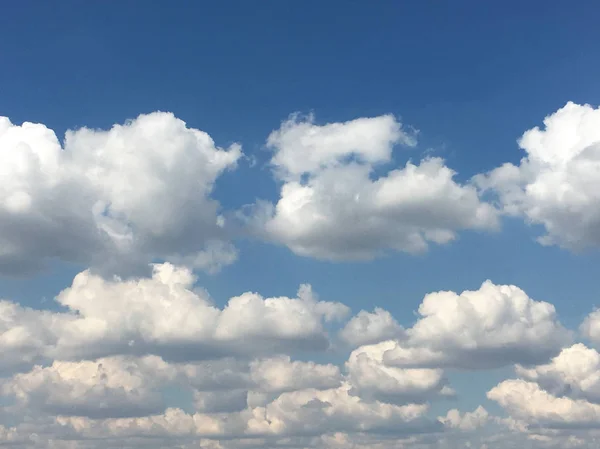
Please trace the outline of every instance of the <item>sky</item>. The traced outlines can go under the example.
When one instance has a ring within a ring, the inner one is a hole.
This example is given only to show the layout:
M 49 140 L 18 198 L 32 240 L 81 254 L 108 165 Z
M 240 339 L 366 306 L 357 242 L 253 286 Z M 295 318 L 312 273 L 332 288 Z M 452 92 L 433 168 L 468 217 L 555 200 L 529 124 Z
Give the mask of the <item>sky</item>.
M 269 1 L 85 2 L 5 2 L 0 21 L 0 446 L 23 448 L 195 448 L 510 449 L 597 448 L 600 439 L 600 317 L 596 277 L 600 259 L 600 35 L 597 2 L 583 0 L 574 7 L 558 1 L 452 2 Z

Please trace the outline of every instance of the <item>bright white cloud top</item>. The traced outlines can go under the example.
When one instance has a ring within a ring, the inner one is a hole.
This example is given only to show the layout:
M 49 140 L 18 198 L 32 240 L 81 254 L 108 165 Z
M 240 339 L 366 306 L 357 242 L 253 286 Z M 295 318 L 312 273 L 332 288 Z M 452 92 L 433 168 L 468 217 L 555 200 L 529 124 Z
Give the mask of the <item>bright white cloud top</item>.
M 210 197 L 215 181 L 225 170 L 234 168 L 241 154 L 241 146 L 233 145 L 227 149 L 217 148 L 209 135 L 202 131 L 188 128 L 185 123 L 168 113 L 157 112 L 139 117 L 122 125 L 115 125 L 109 130 L 95 130 L 84 128 L 67 132 L 62 146 L 54 132 L 42 124 L 26 123 L 15 125 L 8 118 L 0 117 L 0 268 L 4 274 L 37 271 L 53 259 L 90 265 L 108 273 L 135 272 L 157 258 L 190 265 L 202 269 L 213 271 L 236 260 L 236 250 L 228 243 L 223 241 L 223 220 L 218 203 Z
M 454 180 L 455 172 L 446 166 L 441 158 L 425 158 L 417 164 L 408 161 L 404 166 L 386 171 L 384 175 L 376 175 L 375 171 L 393 162 L 392 153 L 394 147 L 402 145 L 410 147 L 415 145 L 415 136 L 407 133 L 393 116 L 385 116 L 358 119 L 347 122 L 316 125 L 312 117 L 302 118 L 295 116 L 286 121 L 267 138 L 267 147 L 273 151 L 272 164 L 275 175 L 282 183 L 279 199 L 276 204 L 259 203 L 251 220 L 259 235 L 287 246 L 296 254 L 329 260 L 367 260 L 389 251 L 416 253 L 425 251 L 430 243 L 443 244 L 456 239 L 459 229 L 492 230 L 498 227 L 497 210 L 481 200 L 477 189 L 470 184 L 462 185 Z
M 600 436 L 600 312 L 590 306 L 577 331 L 564 326 L 554 305 L 514 285 L 485 281 L 472 289 L 426 293 L 413 315 L 395 314 L 380 305 L 375 292 L 369 309 L 361 310 L 344 298 L 319 297 L 307 282 L 289 296 L 272 297 L 243 289 L 221 304 L 199 285 L 200 271 L 215 273 L 238 258 L 237 236 L 285 246 L 297 255 L 332 261 L 365 261 L 390 252 L 421 253 L 432 244 L 448 244 L 463 232 L 500 230 L 503 215 L 517 216 L 546 230 L 540 241 L 573 250 L 600 244 L 600 165 L 600 109 L 571 103 L 546 118 L 543 128 L 528 130 L 518 142 L 527 155 L 517 165 L 508 163 L 460 183 L 442 158 L 428 157 L 417 162 L 395 163 L 396 154 L 414 151 L 417 134 L 389 115 L 318 125 L 313 117 L 292 116 L 266 138 L 271 170 L 264 173 L 279 183 L 276 202 L 261 200 L 242 210 L 223 210 L 213 192 L 217 180 L 242 157 L 240 144 L 220 149 L 206 132 L 191 128 L 169 113 L 153 112 L 107 130 L 80 129 L 67 132 L 63 143 L 43 124 L 0 122 L 0 275 L 31 276 L 57 260 L 82 267 L 80 271 L 44 309 L 28 307 L 5 296 L 0 302 L 0 446 L 35 448 L 286 448 L 417 449 L 596 448 Z M 453 383 L 460 376 L 484 375 L 489 369 L 509 375 L 493 383 L 476 405 L 465 409 L 458 403 L 466 392 Z
M 600 108 L 570 102 L 562 108 L 545 118 L 543 128 L 536 127 L 525 132 L 519 141 L 519 145 L 526 153 L 519 165 L 508 163 L 477 179 L 481 186 L 492 189 L 498 194 L 505 213 L 524 217 L 530 223 L 542 225 L 547 233 L 538 240 L 544 245 L 559 245 L 566 248 L 580 250 L 590 246 L 600 246 L 600 178 L 598 174 L 600 167 Z

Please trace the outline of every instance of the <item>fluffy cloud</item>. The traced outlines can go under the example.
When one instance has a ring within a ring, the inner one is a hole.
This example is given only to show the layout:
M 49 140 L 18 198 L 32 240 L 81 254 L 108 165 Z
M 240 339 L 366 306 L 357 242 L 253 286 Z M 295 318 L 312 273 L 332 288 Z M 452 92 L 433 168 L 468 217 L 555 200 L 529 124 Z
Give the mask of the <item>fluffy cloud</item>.
M 265 298 L 255 293 L 246 293 L 230 299 L 223 309 L 216 308 L 204 292 L 192 289 L 196 279 L 188 269 L 167 264 L 155 265 L 152 278 L 108 281 L 87 271 L 76 276 L 71 287 L 61 292 L 55 300 L 71 312 L 60 315 L 65 324 L 58 332 L 58 340 L 51 356 L 55 358 L 89 356 L 104 356 L 112 354 L 157 354 L 172 360 L 204 359 L 234 355 L 269 354 L 294 350 L 325 350 L 330 343 L 323 326 L 324 322 L 340 319 L 347 314 L 348 308 L 342 304 L 316 300 L 309 286 L 301 286 L 297 298 Z
M 407 338 L 399 341 L 384 354 L 384 362 L 397 366 L 451 366 L 470 369 L 498 367 L 515 363 L 529 364 L 542 363 L 560 351 L 570 340 L 570 333 L 559 324 L 554 306 L 548 303 L 534 300 L 518 287 L 509 285 L 496 285 L 486 280 L 478 291 L 463 291 L 460 295 L 450 291 L 427 294 L 418 310 L 420 317 L 413 327 L 407 330 Z
M 600 309 L 596 309 L 586 317 L 580 327 L 580 331 L 583 336 L 587 338 L 596 345 L 600 347 Z
M 53 131 L 42 124 L 24 123 L 20 126 L 12 124 L 8 118 L 0 117 L 0 175 L 3 181 L 0 187 L 0 273 L 27 273 L 41 268 L 51 260 L 58 259 L 90 265 L 108 273 L 127 273 L 139 271 L 155 258 L 188 264 L 211 272 L 236 259 L 235 249 L 223 239 L 223 218 L 219 216 L 219 204 L 210 198 L 215 181 L 224 170 L 234 167 L 241 154 L 239 144 L 226 149 L 217 148 L 209 135 L 196 129 L 188 128 L 184 122 L 167 113 L 155 112 L 104 131 L 84 128 L 67 132 L 62 146 Z
M 44 360 L 75 360 L 122 354 L 139 355 L 153 354 L 177 361 L 211 359 L 229 356 L 247 357 L 285 353 L 292 351 L 322 351 L 329 347 L 329 339 L 324 324 L 344 318 L 350 310 L 343 304 L 317 300 L 308 284 L 300 287 L 297 298 L 265 298 L 255 293 L 246 293 L 230 299 L 222 310 L 215 306 L 205 292 L 193 288 L 196 278 L 189 269 L 165 263 L 154 266 L 152 278 L 120 279 L 107 280 L 88 271 L 78 274 L 70 287 L 60 293 L 55 300 L 67 311 L 53 313 L 25 308 L 7 301 L 0 302 L 2 313 L 0 324 L 0 344 L 6 355 L 0 361 L 0 371 L 14 369 Z M 303 369 L 301 365 L 292 364 L 290 374 Z
M 455 172 L 447 167 L 440 158 L 427 158 L 416 164 L 409 162 L 403 167 L 389 171 L 380 177 L 374 173 L 377 168 L 392 161 L 392 150 L 395 145 L 415 146 L 414 138 L 405 132 L 392 115 L 370 118 L 362 118 L 343 123 L 332 123 L 321 126 L 314 124 L 312 116 L 304 119 L 294 115 L 269 136 L 266 144 L 273 152 L 272 162 L 276 175 L 283 183 L 278 204 L 260 203 L 252 210 L 250 221 L 256 232 L 266 238 L 287 245 L 295 254 L 330 260 L 354 260 L 369 259 L 387 251 L 421 252 L 427 249 L 429 242 L 443 244 L 455 239 L 457 231 L 463 229 L 494 229 L 497 225 L 497 214 L 493 207 L 481 201 L 477 189 L 470 184 L 462 185 L 454 181 Z
M 544 390 L 536 383 L 520 379 L 505 380 L 487 393 L 488 398 L 497 402 L 512 416 L 525 422 L 530 425 L 538 425 L 543 427 L 560 428 L 600 427 L 600 405 L 590 403 L 584 400 L 565 397 L 557 397 Z
M 539 239 L 541 243 L 549 245 L 554 244 L 573 249 L 579 249 L 600 245 L 600 178 L 597 173 L 600 168 L 600 108 L 570 103 L 544 119 L 544 129 L 536 127 L 525 132 L 518 142 L 526 154 L 518 165 L 507 163 L 485 175 L 477 176 L 477 185 L 496 192 L 505 211 L 510 214 L 525 217 L 529 223 L 542 225 L 547 233 Z
M 531 299 L 519 288 L 485 282 L 478 291 L 431 293 L 424 298 L 416 323 L 406 330 L 385 310 L 363 311 L 343 324 L 340 337 L 355 347 L 340 370 L 340 353 L 320 352 L 318 361 L 296 359 L 302 350 L 319 351 L 329 348 L 329 322 L 347 319 L 348 306 L 318 299 L 308 285 L 301 286 L 296 297 L 265 298 L 254 292 L 232 298 L 222 307 L 217 307 L 206 292 L 195 286 L 196 278 L 190 269 L 164 262 L 153 266 L 152 278 L 107 279 L 86 270 L 55 298 L 60 311 L 32 310 L 4 300 L 0 316 L 3 376 L 0 380 L 3 395 L 3 438 L 33 447 L 44 447 L 42 442 L 53 440 L 56 447 L 93 448 L 99 440 L 103 447 L 160 447 L 176 445 L 239 449 L 257 447 L 403 447 L 452 449 L 464 446 L 464 441 L 480 441 L 492 448 L 503 448 L 480 437 L 492 420 L 482 408 L 465 414 L 453 409 L 436 420 L 427 416 L 429 403 L 456 395 L 446 380 L 442 367 L 487 368 L 513 363 L 546 362 L 568 342 L 571 335 L 559 324 L 552 305 Z M 519 438 L 538 438 L 545 443 L 567 440 L 531 431 L 534 425 L 542 429 L 594 427 L 594 416 L 582 422 L 584 414 L 596 411 L 592 403 L 595 351 L 575 345 L 544 365 L 516 368 L 526 380 L 506 381 L 490 392 L 489 398 L 500 403 L 523 429 Z M 545 391 L 543 384 L 560 370 L 571 393 L 579 391 L 580 397 L 559 396 L 559 390 Z M 533 412 L 515 401 L 529 393 L 540 405 Z M 574 413 L 561 421 L 549 411 L 573 406 Z M 329 356 L 337 363 L 322 362 Z
M 485 425 L 489 417 L 487 410 L 481 406 L 480 406 L 472 412 L 466 412 L 462 415 L 459 410 L 455 409 L 450 410 L 446 415 L 439 420 L 447 426 L 465 431 L 472 431 Z
M 600 404 L 600 355 L 596 350 L 588 348 L 584 344 L 578 343 L 564 350 L 549 363 L 529 368 L 517 366 L 516 373 L 521 377 L 529 381 L 535 382 L 544 390 L 555 396 L 566 396 L 576 399 L 581 399 Z
M 141 416 L 163 412 L 165 405 L 157 388 L 170 377 L 174 377 L 175 371 L 157 357 L 152 356 L 133 361 L 123 357 L 110 358 L 93 361 L 87 360 L 76 362 L 55 362 L 48 367 L 36 366 L 28 373 L 17 374 L 2 385 L 2 390 L 5 395 L 15 396 L 22 406 L 57 415 L 86 416 L 94 418 Z
M 208 415 L 200 413 L 188 414 L 179 409 L 167 409 L 164 414 L 138 418 L 128 418 L 101 420 L 77 417 L 60 417 L 59 422 L 84 437 L 91 438 L 102 436 L 106 437 L 161 436 L 200 436 L 213 438 L 224 437 L 280 437 L 302 435 L 315 435 L 338 431 L 359 431 L 368 432 L 385 431 L 397 434 L 410 433 L 426 430 L 440 430 L 439 426 L 423 417 L 427 407 L 423 405 L 414 405 L 398 406 L 376 402 L 368 403 L 348 394 L 348 386 L 335 389 L 325 390 L 301 390 L 282 394 L 277 399 L 263 407 L 249 408 L 238 413 Z
M 10 371 L 24 368 L 42 360 L 45 352 L 56 343 L 56 335 L 63 321 L 60 315 L 29 308 L 22 307 L 12 302 L 5 300 L 0 300 L 0 352 L 2 356 L 0 360 L 0 376 Z
M 404 337 L 404 330 L 389 312 L 380 308 L 375 308 L 373 312 L 369 312 L 362 310 L 354 317 L 350 320 L 340 332 L 340 337 L 347 343 L 353 346 L 359 346 L 371 344 L 391 339 L 400 338 Z
M 424 402 L 436 395 L 450 395 L 454 393 L 447 385 L 441 369 L 404 369 L 386 366 L 383 359 L 386 352 L 395 347 L 395 342 L 389 341 L 373 345 L 363 346 L 353 351 L 346 363 L 349 381 L 352 386 L 352 392 L 362 397 L 376 399 L 394 403 Z

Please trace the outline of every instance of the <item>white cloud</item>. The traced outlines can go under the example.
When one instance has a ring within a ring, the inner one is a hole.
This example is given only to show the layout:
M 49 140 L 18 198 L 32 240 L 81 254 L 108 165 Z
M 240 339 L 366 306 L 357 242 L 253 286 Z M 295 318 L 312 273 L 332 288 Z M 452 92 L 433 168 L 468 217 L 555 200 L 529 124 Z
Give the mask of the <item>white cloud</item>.
M 364 345 L 377 343 L 386 340 L 404 337 L 404 330 L 389 312 L 383 309 L 376 307 L 373 312 L 369 312 L 362 310 L 354 317 L 350 320 L 340 332 L 340 337 L 347 343 L 355 347 Z
M 232 299 L 221 309 L 214 305 L 206 293 L 193 288 L 196 278 L 189 269 L 165 263 L 154 265 L 152 278 L 120 279 L 107 280 L 88 271 L 84 271 L 75 277 L 71 286 L 60 293 L 55 300 L 68 312 L 54 313 L 26 309 L 7 301 L 0 302 L 3 312 L 0 328 L 7 330 L 0 337 L 0 344 L 7 354 L 0 362 L 0 370 L 8 370 L 30 365 L 44 359 L 67 360 L 102 357 L 121 354 L 141 355 L 152 354 L 176 361 L 211 359 L 229 356 L 248 357 L 286 353 L 293 351 L 322 351 L 329 347 L 329 338 L 324 326 L 326 322 L 343 319 L 350 310 L 343 304 L 317 300 L 309 285 L 300 286 L 297 298 L 265 298 L 255 293 L 245 293 Z M 303 367 L 292 364 L 292 371 Z
M 587 338 L 597 346 L 600 346 L 600 309 L 596 309 L 586 317 L 580 327 L 580 331 L 583 336 Z
M 338 387 L 342 379 L 339 367 L 332 364 L 320 364 L 310 361 L 306 362 L 302 361 L 291 361 L 290 356 L 281 356 L 271 358 L 255 360 L 250 364 L 251 372 L 251 378 L 254 384 L 259 391 L 270 393 L 278 393 L 309 388 L 318 389 L 328 389 Z
M 285 122 L 268 137 L 267 146 L 274 152 L 272 162 L 276 175 L 283 183 L 278 204 L 258 203 L 245 218 L 259 235 L 288 246 L 295 254 L 330 260 L 357 260 L 368 259 L 389 251 L 420 252 L 426 250 L 430 242 L 443 244 L 455 239 L 459 230 L 466 229 L 489 230 L 497 227 L 497 213 L 493 207 L 481 201 L 477 189 L 469 184 L 461 185 L 454 180 L 455 172 L 447 167 L 440 158 L 427 158 L 416 164 L 411 163 L 380 176 L 373 171 L 381 165 L 392 161 L 392 147 L 399 144 L 414 145 L 414 138 L 403 131 L 400 124 L 394 117 L 387 115 L 373 118 L 363 118 L 343 123 L 334 123 L 321 126 L 314 124 L 312 117 L 302 121 L 296 116 Z
M 388 341 L 372 345 L 362 346 L 351 353 L 346 365 L 346 369 L 348 373 L 348 380 L 352 388 L 351 392 L 365 398 L 369 398 L 394 403 L 426 402 L 437 395 L 454 395 L 453 391 L 447 386 L 447 382 L 441 369 L 408 369 L 386 366 L 383 359 L 386 352 L 395 347 L 395 342 Z
M 584 344 L 578 343 L 562 351 L 558 356 L 554 357 L 550 363 L 529 368 L 517 366 L 516 373 L 526 380 L 535 382 L 544 390 L 555 396 L 566 396 L 576 399 L 581 399 L 600 404 L 600 355 L 596 350 L 588 348 Z
M 256 438 L 274 436 L 279 437 L 309 435 L 316 435 L 338 431 L 362 432 L 377 431 L 393 432 L 398 435 L 426 430 L 439 430 L 435 423 L 426 420 L 423 416 L 427 409 L 426 405 L 416 405 L 396 406 L 377 402 L 368 404 L 359 398 L 348 395 L 348 386 L 335 389 L 325 390 L 314 390 L 310 389 L 284 393 L 272 402 L 263 407 L 248 408 L 239 412 L 210 414 L 200 413 L 189 414 L 179 409 L 167 409 L 164 414 L 137 418 L 127 418 L 96 420 L 80 417 L 59 417 L 58 422 L 80 436 L 86 438 L 104 438 L 117 437 L 124 438 L 137 436 L 172 437 L 195 437 Z
M 316 300 L 309 286 L 301 286 L 297 298 L 265 298 L 255 293 L 246 293 L 230 299 L 223 309 L 216 308 L 205 294 L 192 288 L 196 279 L 188 269 L 167 264 L 155 265 L 152 278 L 108 281 L 87 271 L 77 274 L 71 287 L 58 294 L 57 301 L 76 315 L 61 332 L 56 351 L 59 356 L 75 357 L 82 354 L 102 356 L 116 353 L 155 354 L 175 360 L 203 359 L 233 355 L 270 354 L 292 350 L 322 350 L 328 347 L 329 341 L 323 326 L 324 322 L 339 319 L 346 315 L 348 308 L 342 304 Z
M 43 360 L 43 355 L 57 340 L 56 333 L 59 329 L 61 321 L 59 316 L 52 313 L 24 307 L 6 300 L 0 300 L 0 354 L 0 376 L 13 370 L 18 370 Z
M 542 225 L 547 233 L 539 239 L 543 244 L 560 246 L 577 250 L 600 245 L 600 178 L 597 173 L 600 168 L 600 109 L 587 105 L 580 105 L 569 102 L 562 108 L 545 118 L 543 128 L 536 127 L 525 132 L 519 141 L 519 145 L 526 153 L 519 165 L 507 163 L 485 175 L 477 176 L 477 182 L 481 187 L 495 191 L 507 213 L 522 216 L 530 223 Z
M 478 291 L 465 291 L 460 294 L 450 291 L 427 294 L 418 310 L 420 317 L 411 329 L 407 329 L 407 339 L 397 341 L 396 346 L 385 353 L 384 360 L 387 364 L 399 366 L 451 366 L 469 369 L 498 367 L 515 363 L 530 364 L 544 362 L 557 353 L 570 341 L 570 333 L 559 324 L 554 306 L 548 303 L 534 300 L 518 287 L 509 285 L 496 285 L 486 280 Z
M 488 422 L 489 415 L 486 409 L 480 406 L 472 412 L 466 412 L 462 415 L 459 410 L 455 409 L 448 411 L 445 417 L 441 417 L 440 420 L 445 425 L 450 428 L 454 428 L 465 431 L 471 431 L 484 426 Z
M 487 368 L 519 362 L 529 364 L 559 352 L 571 336 L 559 323 L 552 305 L 535 301 L 515 286 L 497 286 L 488 281 L 476 292 L 437 292 L 426 296 L 419 309 L 419 318 L 413 326 L 404 330 L 390 313 L 376 307 L 372 313 L 363 311 L 346 322 L 341 334 L 349 344 L 358 344 L 340 371 L 339 353 L 322 352 L 329 347 L 328 322 L 347 319 L 349 308 L 343 304 L 319 300 L 308 285 L 301 286 L 296 297 L 265 298 L 251 291 L 230 299 L 223 307 L 217 307 L 205 291 L 195 286 L 196 278 L 190 269 L 166 263 L 154 265 L 152 278 L 106 279 L 87 270 L 77 275 L 72 284 L 55 298 L 61 312 L 28 309 L 7 301 L 2 302 L 0 345 L 7 356 L 0 360 L 4 377 L 16 370 L 21 372 L 0 380 L 7 405 L 0 420 L 11 439 L 33 447 L 44 447 L 42 442 L 52 440 L 57 447 L 96 448 L 153 447 L 200 444 L 214 448 L 293 447 L 336 447 L 377 448 L 403 447 L 451 449 L 464 447 L 464 441 L 483 441 L 493 449 L 503 449 L 481 439 L 491 420 L 482 408 L 466 414 L 453 410 L 435 420 L 426 417 L 430 402 L 454 395 L 441 368 Z M 594 364 L 591 351 L 586 357 L 587 376 L 560 367 L 559 359 L 573 366 L 566 350 L 546 366 L 519 368 L 535 374 L 543 411 L 543 375 L 554 375 L 552 370 L 563 369 L 565 381 L 580 387 L 582 394 L 591 394 Z M 581 399 L 550 396 L 552 408 L 562 399 L 574 402 L 576 414 L 565 422 L 547 416 L 533 417 L 522 411 L 510 412 L 530 432 L 531 426 L 556 427 L 595 427 L 591 421 L 581 423 L 581 416 L 596 406 Z M 508 410 L 519 410 L 514 398 L 499 387 L 490 396 Z M 300 350 L 321 350 L 317 360 L 297 360 Z M 551 437 L 553 444 L 565 438 Z
M 161 413 L 165 408 L 162 397 L 158 389 L 169 377 L 174 377 L 175 371 L 156 356 L 150 356 L 135 360 L 122 357 L 100 359 L 95 361 L 61 362 L 56 361 L 48 367 L 36 366 L 28 373 L 17 374 L 2 385 L 2 390 L 5 395 L 14 395 L 23 406 L 55 415 L 86 416 L 94 418 L 113 417 L 144 416 L 155 413 Z
M 285 178 L 295 179 L 306 173 L 315 173 L 326 167 L 343 165 L 348 156 L 355 156 L 361 160 L 372 164 L 390 161 L 394 145 L 399 144 L 414 146 L 416 142 L 413 137 L 404 131 L 401 125 L 392 114 L 369 118 L 361 118 L 341 123 L 332 123 L 321 126 L 315 125 L 313 115 L 303 118 L 296 114 L 282 123 L 280 128 L 269 135 L 266 146 L 274 152 L 272 163 L 279 171 L 279 175 Z
M 158 112 L 145 115 L 105 131 L 84 128 L 67 132 L 62 146 L 53 131 L 41 124 L 25 123 L 15 126 L 6 117 L 0 117 L 0 176 L 3 180 L 0 190 L 0 273 L 22 274 L 40 269 L 54 259 L 87 264 L 106 272 L 130 273 L 139 271 L 155 259 L 188 263 L 211 272 L 236 259 L 235 249 L 224 238 L 218 203 L 210 198 L 215 181 L 224 170 L 234 167 L 242 152 L 238 144 L 225 150 L 217 147 L 208 134 L 186 126 L 184 122 L 167 113 Z
M 489 391 L 487 395 L 489 399 L 498 402 L 511 416 L 525 421 L 530 425 L 538 425 L 551 428 L 567 428 L 600 427 L 600 405 L 594 404 L 581 399 L 572 399 L 568 397 L 556 397 L 544 390 L 536 383 L 518 379 L 504 381 Z

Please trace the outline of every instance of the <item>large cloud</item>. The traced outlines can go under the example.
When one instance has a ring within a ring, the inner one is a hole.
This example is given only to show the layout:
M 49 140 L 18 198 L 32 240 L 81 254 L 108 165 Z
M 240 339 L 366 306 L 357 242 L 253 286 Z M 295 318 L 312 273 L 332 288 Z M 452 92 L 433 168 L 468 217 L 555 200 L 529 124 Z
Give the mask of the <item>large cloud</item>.
M 153 354 L 180 361 L 218 358 L 233 355 L 247 357 L 262 354 L 270 355 L 292 351 L 322 351 L 330 346 L 324 323 L 345 318 L 349 309 L 344 304 L 317 300 L 308 284 L 300 287 L 297 298 L 265 298 L 255 293 L 246 293 L 230 299 L 223 309 L 216 307 L 205 292 L 193 288 L 196 279 L 189 269 L 166 263 L 155 265 L 152 278 L 107 280 L 86 270 L 76 276 L 71 287 L 62 291 L 55 300 L 68 311 L 55 313 L 23 308 L 8 301 L 0 302 L 4 316 L 0 324 L 7 329 L 1 336 L 0 343 L 8 356 L 0 360 L 0 368 L 8 369 L 35 362 L 41 358 L 64 360 L 126 354 L 138 355 Z M 303 368 L 299 365 L 293 365 L 292 372 Z
M 496 285 L 486 280 L 478 291 L 465 291 L 460 294 L 450 291 L 427 294 L 418 310 L 420 317 L 413 327 L 406 331 L 408 337 L 397 341 L 396 345 L 384 353 L 384 361 L 388 364 L 398 366 L 450 366 L 469 369 L 498 367 L 515 363 L 532 364 L 545 362 L 570 341 L 570 333 L 559 323 L 554 306 L 548 303 L 534 300 L 518 287 L 509 285 Z
M 270 354 L 295 350 L 325 350 L 329 344 L 324 322 L 343 318 L 349 309 L 343 304 L 321 301 L 315 298 L 309 286 L 301 286 L 297 298 L 265 298 L 255 293 L 246 293 L 230 299 L 223 309 L 216 308 L 204 292 L 193 289 L 195 278 L 189 269 L 166 264 L 155 265 L 152 278 L 108 281 L 87 271 L 77 274 L 71 287 L 58 294 L 57 301 L 76 314 L 66 314 L 68 322 L 60 332 L 60 338 L 56 345 L 57 356 L 76 357 L 83 355 L 107 355 L 116 353 L 155 354 L 174 360 L 203 359 L 233 355 Z
M 312 116 L 304 119 L 294 115 L 268 137 L 267 146 L 274 152 L 272 162 L 276 175 L 283 183 L 278 204 L 261 203 L 253 209 L 250 220 L 256 231 L 264 237 L 286 245 L 299 255 L 331 260 L 368 259 L 387 251 L 420 252 L 426 250 L 429 242 L 443 244 L 455 239 L 457 231 L 463 229 L 491 229 L 497 226 L 496 210 L 480 200 L 477 189 L 471 185 L 461 185 L 454 180 L 455 172 L 447 167 L 440 158 L 427 158 L 416 164 L 409 162 L 403 167 L 389 171 L 381 176 L 375 174 L 375 170 L 384 164 L 392 162 L 392 150 L 395 145 L 414 145 L 414 138 L 402 130 L 400 123 L 391 115 L 370 118 L 362 118 L 343 123 L 333 123 L 321 126 L 314 124 Z
M 600 108 L 570 103 L 544 119 L 544 129 L 536 127 L 525 132 L 518 143 L 526 154 L 518 165 L 507 163 L 485 175 L 477 177 L 478 184 L 497 193 L 505 211 L 510 214 L 522 216 L 530 223 L 542 225 L 547 233 L 538 240 L 544 244 L 554 244 L 577 250 L 600 244 L 600 150 Z
M 219 215 L 219 204 L 210 198 L 215 181 L 223 171 L 234 166 L 242 153 L 238 144 L 226 149 L 218 148 L 207 133 L 186 126 L 184 122 L 167 113 L 155 112 L 135 119 L 106 131 L 85 128 L 67 132 L 62 146 L 53 131 L 41 124 L 24 123 L 20 126 L 12 124 L 6 117 L 0 117 L 0 272 L 21 274 L 37 270 L 55 258 L 90 265 L 107 272 L 130 273 L 142 269 L 155 259 L 183 262 L 211 272 L 236 259 L 235 249 L 223 240 L 223 219 Z
M 549 363 L 529 368 L 518 366 L 516 371 L 519 376 L 529 381 L 538 383 L 543 389 L 556 396 L 568 396 L 575 399 L 584 399 L 591 402 L 600 403 L 600 355 L 596 350 L 588 348 L 584 344 L 578 343 L 564 350 Z
M 404 330 L 389 312 L 377 306 L 372 313 L 362 310 L 346 324 L 344 328 L 340 331 L 339 335 L 343 341 L 353 346 L 359 346 L 377 343 L 386 340 L 404 337 Z
M 131 359 L 120 357 L 101 359 L 94 361 L 86 360 L 75 362 L 55 362 L 48 367 L 36 366 L 29 372 L 16 375 L 2 384 L 2 393 L 16 397 L 22 406 L 28 407 L 51 414 L 58 415 L 86 416 L 94 418 L 144 416 L 161 412 L 166 408 L 158 388 L 166 381 L 175 376 L 176 370 L 154 355 L 140 359 Z
M 581 399 L 574 399 L 567 397 L 557 397 L 544 390 L 536 383 L 520 379 L 505 380 L 488 392 L 488 398 L 497 402 L 513 417 L 520 419 L 533 426 L 537 425 L 552 428 L 563 428 L 600 427 L 600 405 L 594 404 Z
M 152 278 L 107 279 L 86 270 L 55 298 L 61 311 L 31 310 L 4 300 L 0 316 L 3 377 L 0 382 L 6 406 L 0 408 L 1 438 L 32 447 L 43 447 L 43 441 L 55 440 L 55 447 L 92 448 L 197 446 L 230 449 L 261 447 L 333 447 L 378 448 L 403 447 L 452 449 L 464 446 L 464 441 L 488 442 L 480 434 L 494 420 L 482 408 L 465 414 L 454 409 L 433 420 L 427 415 L 430 402 L 456 395 L 445 378 L 443 367 L 490 368 L 513 363 L 544 363 L 570 341 L 570 334 L 559 323 L 552 305 L 531 299 L 520 288 L 485 282 L 478 291 L 431 293 L 424 298 L 416 324 L 404 330 L 390 313 L 376 307 L 372 313 L 363 312 L 345 322 L 340 335 L 355 348 L 343 365 L 339 351 L 349 348 L 329 346 L 330 321 L 347 319 L 348 306 L 318 299 L 308 285 L 301 286 L 296 297 L 265 298 L 249 291 L 231 299 L 219 308 L 197 284 L 192 269 L 164 263 L 154 265 Z M 582 414 L 595 410 L 592 402 L 567 396 L 565 391 L 545 392 L 540 386 L 560 368 L 567 374 L 563 378 L 589 400 L 593 391 L 593 352 L 585 352 L 589 375 L 568 371 L 558 361 L 572 364 L 573 346 L 545 365 L 518 368 L 523 376 L 537 381 L 518 380 L 553 407 L 567 399 L 583 410 L 565 422 L 546 416 L 531 416 L 517 407 L 512 383 L 499 386 L 489 397 L 501 403 L 526 430 L 538 424 L 543 429 L 580 426 L 594 428 L 593 418 L 581 423 Z M 565 439 L 539 433 L 522 433 L 528 438 L 549 438 L 554 443 Z
M 208 415 L 199 413 L 187 414 L 179 409 L 168 409 L 164 414 L 139 418 L 100 420 L 78 417 L 62 417 L 59 421 L 83 436 L 90 438 L 102 436 L 130 437 L 140 435 L 153 436 L 226 437 L 279 437 L 299 435 L 317 435 L 334 431 L 391 432 L 399 435 L 407 433 L 441 430 L 441 426 L 424 418 L 427 407 L 423 405 L 414 405 L 398 406 L 377 402 L 369 403 L 348 394 L 349 387 L 343 386 L 336 389 L 324 390 L 305 389 L 282 394 L 277 399 L 263 407 L 249 408 L 238 413 Z
M 352 386 L 352 392 L 360 396 L 394 403 L 425 402 L 437 395 L 453 395 L 454 393 L 446 384 L 442 369 L 404 369 L 384 365 L 384 354 L 396 346 L 392 340 L 374 345 L 363 346 L 352 352 L 346 364 L 349 382 Z

